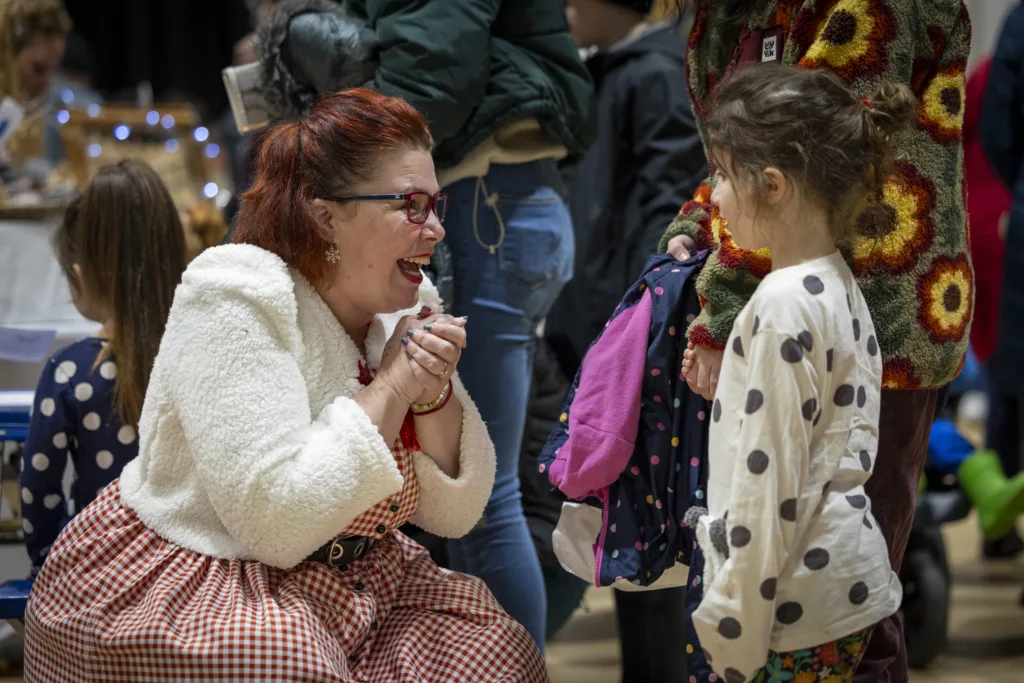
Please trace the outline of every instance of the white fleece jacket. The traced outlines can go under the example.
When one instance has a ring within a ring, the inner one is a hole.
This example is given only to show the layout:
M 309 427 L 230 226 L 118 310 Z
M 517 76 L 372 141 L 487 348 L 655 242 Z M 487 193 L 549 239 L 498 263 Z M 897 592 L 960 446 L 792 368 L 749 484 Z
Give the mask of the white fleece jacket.
M 363 388 L 358 381 L 360 354 L 326 304 L 305 279 L 272 253 L 246 244 L 210 248 L 190 264 L 177 291 L 149 385 L 140 422 L 140 455 L 123 470 L 120 481 L 122 502 L 159 535 L 187 549 L 218 558 L 256 560 L 282 569 L 294 566 L 352 522 L 358 515 L 401 489 L 403 481 L 389 446 L 352 397 Z M 412 521 L 440 536 L 460 537 L 477 523 L 492 489 L 495 472 L 494 449 L 482 419 L 458 378 L 454 378 L 455 394 L 464 411 L 459 478 L 451 479 L 423 452 L 412 456 L 419 485 L 419 507 Z M 402 316 L 419 310 L 412 310 L 377 317 L 367 338 L 367 365 L 377 368 L 384 345 Z M 421 303 L 440 310 L 437 290 L 426 280 L 421 286 Z

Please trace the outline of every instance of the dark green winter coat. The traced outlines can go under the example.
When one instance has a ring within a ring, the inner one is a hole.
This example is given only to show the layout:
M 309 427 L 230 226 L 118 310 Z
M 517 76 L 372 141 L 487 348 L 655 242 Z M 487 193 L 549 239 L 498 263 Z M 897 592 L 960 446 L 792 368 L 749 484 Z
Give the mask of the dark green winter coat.
M 546 132 L 568 149 L 570 156 L 580 155 L 595 138 L 595 122 L 592 82 L 569 33 L 562 0 L 350 0 L 345 4 L 352 14 L 365 17 L 374 30 L 379 47 L 374 83 L 384 95 L 401 97 L 416 107 L 427 119 L 436 143 L 435 160 L 439 168 L 451 168 L 506 124 L 534 116 Z

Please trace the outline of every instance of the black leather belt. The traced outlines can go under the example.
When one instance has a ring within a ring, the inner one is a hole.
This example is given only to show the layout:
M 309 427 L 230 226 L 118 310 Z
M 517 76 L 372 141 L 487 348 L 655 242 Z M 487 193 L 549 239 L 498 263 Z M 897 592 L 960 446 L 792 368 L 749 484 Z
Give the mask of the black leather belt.
M 359 536 L 352 536 L 333 539 L 319 548 L 306 558 L 306 561 L 321 562 L 339 568 L 345 566 L 366 556 L 376 542 L 371 538 Z

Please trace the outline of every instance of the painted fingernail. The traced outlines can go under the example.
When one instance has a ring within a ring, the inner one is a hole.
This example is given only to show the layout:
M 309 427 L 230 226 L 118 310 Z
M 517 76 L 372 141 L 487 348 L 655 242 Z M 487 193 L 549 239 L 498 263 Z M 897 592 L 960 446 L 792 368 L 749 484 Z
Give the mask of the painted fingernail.
M 432 312 L 433 309 L 431 307 L 424 305 L 421 310 L 429 312 Z
M 408 330 L 406 333 L 409 338 L 412 338 L 414 335 L 414 330 Z
M 404 345 L 408 345 L 409 341 L 409 339 L 407 338 L 403 338 L 402 337 L 401 342 Z
M 423 329 L 427 331 L 433 330 L 432 329 L 432 325 L 430 324 L 426 324 Z
M 409 360 L 413 360 L 413 357 L 411 353 L 407 353 L 407 357 Z

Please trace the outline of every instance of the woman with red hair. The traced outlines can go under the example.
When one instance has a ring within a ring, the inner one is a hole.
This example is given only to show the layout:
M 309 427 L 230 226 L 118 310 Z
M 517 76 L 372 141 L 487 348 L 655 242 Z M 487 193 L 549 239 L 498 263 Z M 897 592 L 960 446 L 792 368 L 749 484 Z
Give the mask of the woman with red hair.
M 139 422 L 140 454 L 59 536 L 34 586 L 26 614 L 26 679 L 31 681 L 246 680 L 301 681 L 547 681 L 542 655 L 525 629 L 505 614 L 481 580 L 438 569 L 425 550 L 396 530 L 408 520 L 440 536 L 459 537 L 479 521 L 495 478 L 495 454 L 485 426 L 455 372 L 466 341 L 466 320 L 442 314 L 436 291 L 420 270 L 442 237 L 447 197 L 439 192 L 431 156 L 432 140 L 422 117 L 407 103 L 362 89 L 326 96 L 302 120 L 275 128 L 261 145 L 255 186 L 244 195 L 233 244 L 209 249 L 190 264 L 176 293 Z

